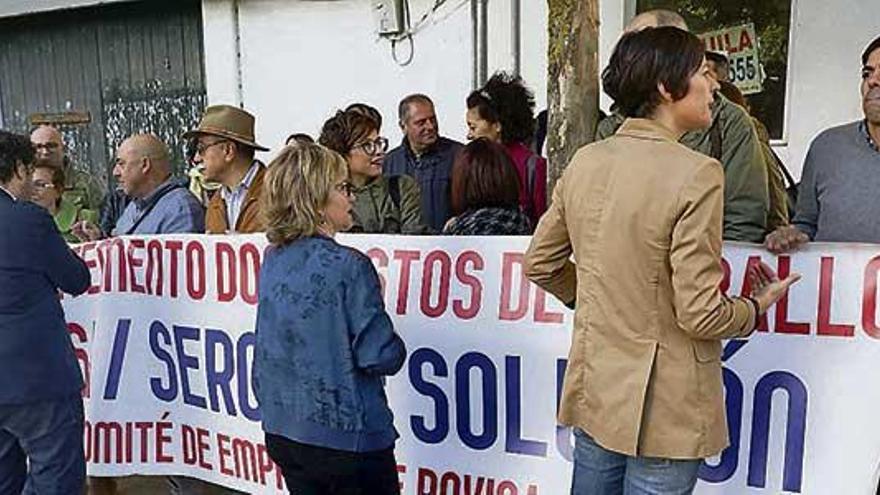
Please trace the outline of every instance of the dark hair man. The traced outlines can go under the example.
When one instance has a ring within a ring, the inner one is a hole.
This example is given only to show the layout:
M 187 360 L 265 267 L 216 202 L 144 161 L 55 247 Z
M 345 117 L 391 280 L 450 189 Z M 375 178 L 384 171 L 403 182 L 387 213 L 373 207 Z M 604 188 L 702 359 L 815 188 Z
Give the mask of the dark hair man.
M 864 118 L 854 122 L 826 130 L 814 139 L 806 156 L 799 190 L 796 212 L 791 225 L 778 228 L 767 237 L 765 243 L 768 249 L 776 253 L 792 250 L 809 241 L 880 243 L 880 202 L 876 199 L 880 186 L 880 104 L 880 36 L 867 46 L 861 57 L 861 93 Z
M 705 56 L 711 74 L 719 83 L 724 82 L 729 82 L 729 71 L 730 63 L 726 53 L 718 51 L 706 51 Z
M 58 295 L 59 290 L 75 295 L 85 292 L 90 284 L 89 272 L 84 262 L 70 250 L 56 229 L 53 219 L 45 209 L 31 202 L 34 151 L 27 137 L 0 130 L 0 223 L 5 231 L 0 238 L 0 376 L 5 377 L 0 388 L 0 493 L 81 493 L 85 480 L 85 463 L 83 445 L 84 412 L 80 391 L 83 386 L 81 372 L 70 340 Z

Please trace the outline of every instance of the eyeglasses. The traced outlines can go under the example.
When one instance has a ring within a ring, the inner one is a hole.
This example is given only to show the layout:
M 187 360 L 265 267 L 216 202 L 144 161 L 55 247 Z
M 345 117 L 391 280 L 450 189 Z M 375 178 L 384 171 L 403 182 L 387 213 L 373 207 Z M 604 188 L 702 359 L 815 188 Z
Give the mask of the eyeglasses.
M 208 143 L 199 143 L 195 145 L 195 153 L 199 155 L 203 155 L 208 149 L 218 144 L 227 142 L 227 140 L 219 140 Z
M 333 186 L 335 189 L 340 192 L 347 196 L 353 196 L 355 191 L 355 186 L 348 181 L 344 181 Z
M 46 189 L 46 190 L 55 188 L 55 185 L 51 183 L 45 182 L 41 180 L 34 180 L 33 183 L 34 187 L 40 189 Z
M 374 155 L 379 153 L 383 153 L 388 150 L 389 143 L 388 139 L 383 137 L 379 137 L 372 141 L 368 141 L 355 145 L 353 148 L 357 149 L 358 148 L 362 149 L 367 155 Z
M 51 142 L 45 143 L 36 143 L 32 145 L 35 150 L 45 149 L 48 151 L 52 151 L 57 149 L 61 146 L 59 143 Z

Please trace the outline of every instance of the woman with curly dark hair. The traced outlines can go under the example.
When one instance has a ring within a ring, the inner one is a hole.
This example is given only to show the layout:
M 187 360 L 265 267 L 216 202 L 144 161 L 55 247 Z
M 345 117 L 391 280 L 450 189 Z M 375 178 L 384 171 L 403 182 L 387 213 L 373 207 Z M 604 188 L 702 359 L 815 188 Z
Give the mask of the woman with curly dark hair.
M 499 72 L 491 77 L 481 89 L 472 92 L 467 99 L 467 109 L 466 119 L 469 131 L 467 138 L 471 140 L 482 137 L 504 144 L 517 170 L 520 180 L 519 204 L 535 226 L 546 208 L 547 163 L 545 159 L 532 152 L 528 146 L 534 134 L 535 125 L 534 112 L 535 103 L 533 93 L 525 85 L 521 77 Z

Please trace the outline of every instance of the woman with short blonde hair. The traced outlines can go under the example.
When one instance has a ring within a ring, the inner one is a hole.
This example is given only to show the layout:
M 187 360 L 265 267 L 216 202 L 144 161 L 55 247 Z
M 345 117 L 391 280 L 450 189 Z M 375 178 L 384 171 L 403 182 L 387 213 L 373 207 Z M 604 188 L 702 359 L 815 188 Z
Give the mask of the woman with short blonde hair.
M 284 147 L 276 158 L 270 163 L 267 173 L 262 206 L 267 236 L 272 245 L 286 244 L 300 238 L 315 235 L 327 221 L 322 212 L 322 206 L 333 190 L 333 186 L 341 176 L 343 183 L 347 173 L 347 164 L 340 155 L 324 147 L 310 144 L 298 144 Z
M 340 155 L 316 144 L 288 145 L 268 167 L 262 198 L 262 209 L 272 247 L 266 253 L 260 275 L 254 365 L 254 385 L 260 404 L 268 454 L 280 468 L 291 493 L 398 495 L 399 487 L 394 450 L 397 433 L 383 387 L 383 377 L 395 374 L 402 366 L 406 353 L 404 343 L 394 330 L 384 306 L 378 275 L 368 256 L 334 241 L 334 233 L 351 228 L 353 199 L 345 162 Z

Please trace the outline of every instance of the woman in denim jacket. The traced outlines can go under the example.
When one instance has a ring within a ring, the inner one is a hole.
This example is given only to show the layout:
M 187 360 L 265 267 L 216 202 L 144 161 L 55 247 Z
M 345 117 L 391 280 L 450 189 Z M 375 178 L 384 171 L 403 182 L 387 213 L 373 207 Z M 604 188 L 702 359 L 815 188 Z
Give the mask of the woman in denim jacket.
M 334 233 L 348 229 L 352 223 L 352 198 L 345 162 L 338 154 L 319 145 L 307 144 L 285 147 L 268 168 L 262 199 L 268 238 L 272 245 L 265 257 L 260 277 L 254 366 L 256 395 L 260 402 L 268 453 L 281 470 L 291 493 L 324 494 L 399 494 L 394 447 L 397 436 L 383 386 L 383 376 L 396 374 L 405 360 L 405 348 L 384 308 L 378 276 L 370 260 L 360 252 L 336 243 Z

